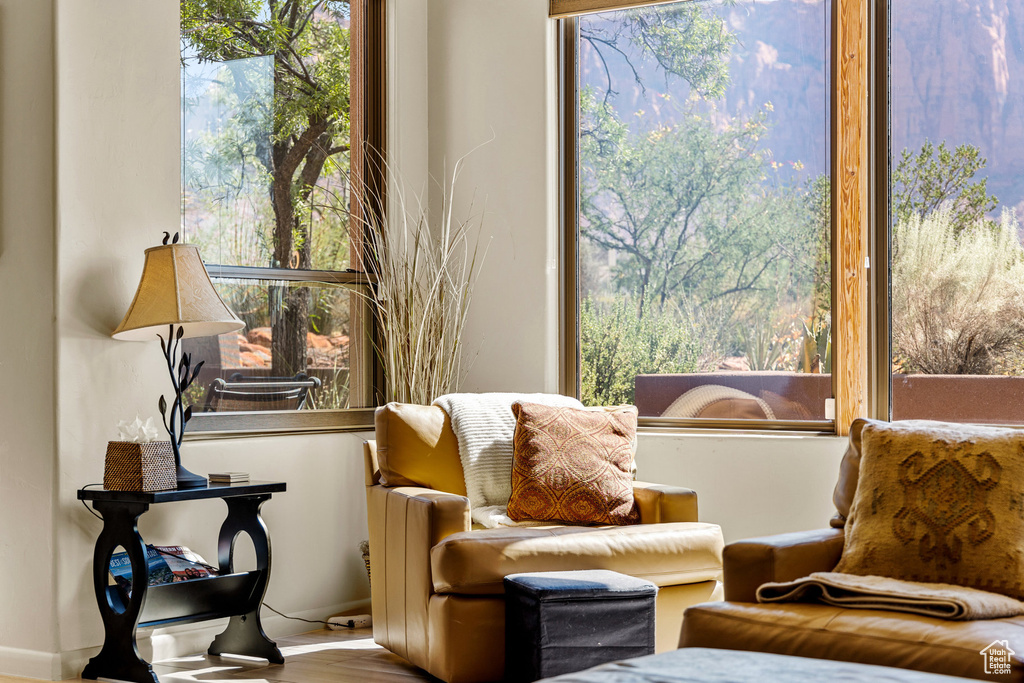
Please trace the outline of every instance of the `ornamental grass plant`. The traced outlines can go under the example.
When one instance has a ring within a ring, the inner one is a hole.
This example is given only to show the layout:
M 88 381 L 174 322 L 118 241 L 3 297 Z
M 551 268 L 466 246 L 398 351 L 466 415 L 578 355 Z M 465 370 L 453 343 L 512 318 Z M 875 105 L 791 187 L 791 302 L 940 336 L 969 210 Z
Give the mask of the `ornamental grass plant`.
M 365 188 L 357 194 L 363 207 L 364 238 L 359 266 L 373 281 L 366 296 L 379 331 L 373 345 L 383 368 L 385 400 L 428 405 L 438 396 L 457 391 L 465 375 L 463 351 L 463 335 L 474 288 L 487 249 L 480 250 L 480 231 L 484 220 L 471 201 L 464 218 L 455 216 L 456 192 L 467 157 L 461 157 L 441 181 L 432 178 L 440 202 L 435 212 L 425 200 L 425 191 L 409 196 L 403 180 L 391 166 L 382 162 L 388 187 L 387 213 L 381 219 L 368 209 L 385 203 Z

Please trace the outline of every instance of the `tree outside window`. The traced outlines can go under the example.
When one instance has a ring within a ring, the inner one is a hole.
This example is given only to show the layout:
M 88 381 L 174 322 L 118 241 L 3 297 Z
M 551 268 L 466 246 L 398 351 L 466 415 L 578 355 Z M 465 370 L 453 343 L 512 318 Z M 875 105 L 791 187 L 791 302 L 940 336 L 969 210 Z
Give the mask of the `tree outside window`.
M 830 367 L 831 282 L 828 159 L 828 3 L 793 3 L 687 2 L 609 12 L 579 17 L 579 192 L 581 383 L 583 399 L 589 403 L 637 402 L 646 415 L 660 415 L 668 404 L 651 413 L 643 397 L 645 376 L 674 376 L 676 396 L 701 387 L 736 387 L 736 372 L 829 373 Z M 754 417 L 823 418 L 825 398 L 831 395 L 827 379 L 804 407 L 780 390 L 771 400 L 776 409 Z M 749 382 L 745 394 L 762 402 L 762 386 Z
M 334 409 L 362 405 L 349 391 L 354 339 L 361 332 L 351 324 L 356 301 L 350 291 L 361 285 L 349 269 L 351 90 L 350 86 L 351 8 L 348 0 L 181 0 L 182 68 L 182 217 L 185 239 L 198 245 L 225 300 L 247 324 L 242 336 L 202 340 L 195 347 L 211 369 L 193 400 L 203 406 L 213 379 L 282 381 L 302 377 L 315 378 L 303 408 Z M 270 403 L 267 408 L 289 407 Z

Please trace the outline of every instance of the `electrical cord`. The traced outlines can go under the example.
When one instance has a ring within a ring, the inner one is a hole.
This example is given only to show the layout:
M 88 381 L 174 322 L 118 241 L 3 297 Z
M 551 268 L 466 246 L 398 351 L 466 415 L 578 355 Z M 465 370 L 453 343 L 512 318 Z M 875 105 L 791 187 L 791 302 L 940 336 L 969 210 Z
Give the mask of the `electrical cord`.
M 91 514 L 102 521 L 103 517 L 92 508 L 88 504 L 85 499 L 81 500 L 83 505 L 86 509 Z M 92 487 L 102 486 L 102 484 L 97 483 L 88 484 L 83 487 L 83 491 Z
M 314 624 L 322 624 L 327 626 L 331 626 L 347 628 L 355 628 L 355 622 L 351 619 L 346 622 L 332 622 L 320 620 L 313 620 L 297 617 L 287 615 L 275 609 L 266 603 L 261 605 L 265 607 L 276 614 L 287 619 L 299 621 Z
M 350 619 L 347 623 L 341 622 L 330 622 L 322 620 L 312 620 L 298 617 L 290 616 L 281 612 L 264 602 L 261 606 L 284 618 L 308 623 L 347 628 L 355 628 L 355 621 Z M 161 554 L 177 558 L 193 564 L 199 565 L 216 574 L 220 571 L 218 567 L 202 562 L 194 561 L 172 552 L 166 551 L 149 544 L 145 546 Z M 80 501 L 89 513 L 102 521 L 103 517 L 90 507 L 85 500 Z M 94 483 L 83 486 L 83 490 L 92 487 L 102 486 L 102 484 Z

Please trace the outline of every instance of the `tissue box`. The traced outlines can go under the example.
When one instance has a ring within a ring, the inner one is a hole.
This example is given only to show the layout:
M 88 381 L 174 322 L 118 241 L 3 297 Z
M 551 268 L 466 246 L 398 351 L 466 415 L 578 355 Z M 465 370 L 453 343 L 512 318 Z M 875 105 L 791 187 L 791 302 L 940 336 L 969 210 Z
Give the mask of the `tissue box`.
M 172 447 L 169 441 L 140 443 L 117 441 L 110 441 L 107 446 L 104 477 L 104 488 L 109 490 L 132 491 L 157 491 L 177 488 L 176 471 Z

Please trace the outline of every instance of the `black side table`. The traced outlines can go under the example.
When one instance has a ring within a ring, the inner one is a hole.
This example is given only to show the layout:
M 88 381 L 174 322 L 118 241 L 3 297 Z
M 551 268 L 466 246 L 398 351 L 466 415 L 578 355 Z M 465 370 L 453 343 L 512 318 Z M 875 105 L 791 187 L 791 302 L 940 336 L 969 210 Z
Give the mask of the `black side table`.
M 90 660 L 81 676 L 86 679 L 108 678 L 144 683 L 159 683 L 150 664 L 139 655 L 136 643 L 136 629 L 230 617 L 227 629 L 215 638 L 208 651 L 212 655 L 231 653 L 265 658 L 274 663 L 284 663 L 280 648 L 264 634 L 260 620 L 260 607 L 269 581 L 271 560 L 270 541 L 266 525 L 260 515 L 260 508 L 273 494 L 287 490 L 284 482 L 256 482 L 240 484 L 211 484 L 206 487 L 149 492 L 79 489 L 77 499 L 91 501 L 94 508 L 103 516 L 104 524 L 95 547 L 93 566 L 94 587 L 105 630 L 104 644 L 98 655 Z M 138 530 L 138 520 L 151 504 L 221 497 L 228 506 L 227 516 L 220 529 L 218 544 L 219 576 L 150 586 L 146 548 Z M 129 556 L 132 572 L 131 597 L 125 603 L 119 588 L 107 585 L 110 558 L 117 546 L 122 546 Z M 257 569 L 236 574 L 232 569 L 235 538 L 242 532 L 249 534 L 255 549 Z

